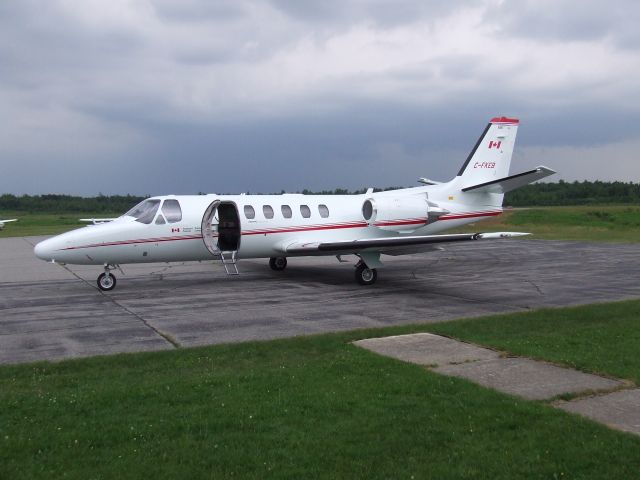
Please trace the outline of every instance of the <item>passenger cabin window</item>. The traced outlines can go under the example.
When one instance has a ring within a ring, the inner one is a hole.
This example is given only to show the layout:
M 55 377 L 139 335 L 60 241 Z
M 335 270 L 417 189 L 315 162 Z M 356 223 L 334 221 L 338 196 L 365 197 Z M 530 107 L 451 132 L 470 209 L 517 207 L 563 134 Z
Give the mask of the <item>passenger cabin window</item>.
M 177 199 L 168 199 L 164 201 L 161 211 L 168 223 L 174 223 L 178 222 L 182 220 L 182 213 L 180 205 Z
M 286 205 L 282 205 L 281 207 L 281 211 L 284 218 L 292 218 L 292 210 L 290 206 Z
M 264 216 L 266 219 L 270 219 L 274 218 L 274 212 L 273 208 L 269 205 L 263 205 L 263 212 Z
M 134 217 L 136 221 L 145 224 L 151 224 L 158 210 L 161 201 L 157 199 L 149 199 L 145 200 L 124 214 L 125 216 L 129 216 Z
M 254 208 L 250 205 L 245 205 L 244 208 L 244 214 L 247 219 L 254 219 L 255 217 L 255 212 Z
M 329 217 L 329 210 L 327 206 L 323 204 L 320 204 L 318 207 L 319 213 L 322 218 L 326 218 Z
M 300 208 L 300 210 L 302 217 L 306 218 L 310 218 L 311 214 L 311 210 L 310 210 L 309 206 L 305 205 L 301 205 Z

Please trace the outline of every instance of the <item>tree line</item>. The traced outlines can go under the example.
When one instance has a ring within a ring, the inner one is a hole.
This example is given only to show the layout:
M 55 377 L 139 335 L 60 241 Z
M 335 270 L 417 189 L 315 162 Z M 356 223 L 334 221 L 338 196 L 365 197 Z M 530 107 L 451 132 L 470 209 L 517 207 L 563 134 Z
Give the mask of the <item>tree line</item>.
M 575 182 L 560 181 L 552 183 L 538 183 L 522 187 L 506 194 L 504 204 L 515 207 L 536 206 L 557 206 L 603 204 L 640 204 L 640 183 L 591 181 Z M 34 213 L 123 213 L 147 197 L 132 195 L 121 195 L 85 197 L 55 194 L 17 196 L 3 193 L 0 197 L 0 211 L 10 211 Z M 305 189 L 296 193 L 311 194 L 340 195 L 365 193 L 366 189 L 352 191 L 342 188 L 331 190 L 313 191 Z M 403 187 L 386 187 L 374 191 L 391 190 Z
M 504 205 L 510 205 L 515 207 L 536 206 L 560 206 L 602 204 L 640 204 L 640 183 L 614 181 L 610 182 L 597 181 L 567 182 L 560 180 L 559 182 L 547 183 L 539 183 L 528 185 L 507 193 L 505 197 Z
M 85 197 L 55 194 L 17 196 L 10 194 L 2 194 L 0 198 L 0 211 L 10 211 L 34 213 L 109 213 L 126 212 L 146 197 L 130 195 L 115 195 L 111 196 L 101 195 L 94 197 Z

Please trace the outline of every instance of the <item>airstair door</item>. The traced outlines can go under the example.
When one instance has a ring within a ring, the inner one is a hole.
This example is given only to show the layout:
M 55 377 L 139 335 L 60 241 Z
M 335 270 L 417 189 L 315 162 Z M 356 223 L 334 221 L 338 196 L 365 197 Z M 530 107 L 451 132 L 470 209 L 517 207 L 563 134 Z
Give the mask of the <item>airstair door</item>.
M 220 260 L 224 267 L 227 274 L 232 275 L 238 274 L 236 262 L 237 260 L 237 253 L 240 247 L 241 235 L 240 220 L 235 203 L 216 200 L 208 207 L 203 216 L 201 228 L 204 243 L 207 249 L 216 259 Z

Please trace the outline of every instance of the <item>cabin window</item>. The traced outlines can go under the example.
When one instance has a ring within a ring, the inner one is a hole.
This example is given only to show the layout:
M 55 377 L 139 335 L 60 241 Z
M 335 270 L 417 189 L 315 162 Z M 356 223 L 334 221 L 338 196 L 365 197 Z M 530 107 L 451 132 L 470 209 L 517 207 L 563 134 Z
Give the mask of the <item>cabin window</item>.
M 161 211 L 168 223 L 174 223 L 182 221 L 182 213 L 180 205 L 177 199 L 168 199 L 164 201 Z
M 265 218 L 268 219 L 272 219 L 274 216 L 274 212 L 273 208 L 269 205 L 263 205 L 263 213 Z
M 151 224 L 158 210 L 161 201 L 158 199 L 147 199 L 137 205 L 126 213 L 125 212 L 125 216 L 129 216 L 134 217 L 136 221 L 145 224 Z
M 288 205 L 282 205 L 281 207 L 281 211 L 284 218 L 292 218 L 292 210 L 290 206 Z
M 311 215 L 311 211 L 308 205 L 301 205 L 300 208 L 300 210 L 302 217 L 307 218 L 309 218 Z
M 250 205 L 245 205 L 244 208 L 244 214 L 247 219 L 254 219 L 255 217 L 255 212 L 254 208 Z
M 319 213 L 322 218 L 326 218 L 329 217 L 329 210 L 327 206 L 323 204 L 318 205 L 318 209 Z

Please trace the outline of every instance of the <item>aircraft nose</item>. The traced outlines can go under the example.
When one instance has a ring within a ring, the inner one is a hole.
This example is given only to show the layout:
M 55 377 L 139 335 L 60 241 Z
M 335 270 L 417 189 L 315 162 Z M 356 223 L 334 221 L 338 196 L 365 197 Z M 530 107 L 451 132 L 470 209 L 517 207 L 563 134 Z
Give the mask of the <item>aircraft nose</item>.
M 34 254 L 40 259 L 48 261 L 53 259 L 53 248 L 51 238 L 40 242 L 34 246 Z

